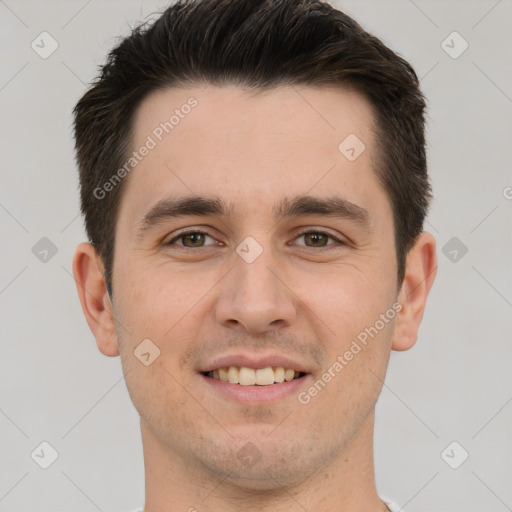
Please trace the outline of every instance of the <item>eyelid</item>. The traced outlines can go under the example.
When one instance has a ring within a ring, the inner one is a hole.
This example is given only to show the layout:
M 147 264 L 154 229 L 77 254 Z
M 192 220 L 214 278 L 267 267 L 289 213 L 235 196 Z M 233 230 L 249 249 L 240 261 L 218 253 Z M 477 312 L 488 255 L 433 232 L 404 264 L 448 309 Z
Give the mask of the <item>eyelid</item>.
M 348 243 L 322 228 L 310 227 L 301 231 L 295 235 L 294 240 L 295 240 L 304 235 L 313 233 L 316 234 L 322 234 L 335 241 L 337 243 L 325 245 L 327 246 L 312 247 L 305 245 L 300 245 L 303 247 L 313 249 L 326 250 L 332 246 L 348 245 Z M 164 245 L 175 245 L 176 241 L 188 234 L 200 234 L 205 235 L 215 240 L 217 240 L 206 231 L 196 228 L 188 228 L 174 235 L 172 239 L 167 242 L 164 242 Z M 201 246 L 196 248 L 192 247 L 187 247 L 182 244 L 176 244 L 180 247 L 193 250 L 209 246 Z M 209 245 L 215 245 L 214 243 Z
M 215 240 L 217 240 L 212 236 L 207 231 L 196 228 L 188 228 L 176 234 L 168 241 L 163 243 L 166 245 L 174 245 L 176 241 L 185 236 L 189 234 L 200 234 L 205 235 Z M 194 249 L 192 248 L 181 245 L 179 246 L 185 249 Z
M 308 228 L 300 232 L 295 236 L 294 240 L 306 234 L 314 233 L 315 234 L 321 234 L 326 236 L 332 239 L 337 243 L 333 244 L 329 244 L 326 246 L 314 247 L 310 247 L 305 245 L 301 247 L 304 247 L 314 249 L 327 249 L 332 246 L 347 245 L 349 243 L 322 228 L 317 228 L 311 227 L 313 228 Z

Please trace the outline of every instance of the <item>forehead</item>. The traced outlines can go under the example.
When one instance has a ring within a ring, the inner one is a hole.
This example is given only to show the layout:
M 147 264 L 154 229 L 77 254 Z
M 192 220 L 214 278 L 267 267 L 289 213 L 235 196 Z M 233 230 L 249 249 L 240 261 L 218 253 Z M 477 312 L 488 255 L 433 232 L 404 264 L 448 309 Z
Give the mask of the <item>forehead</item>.
M 269 143 L 276 135 L 289 143 L 296 139 L 297 144 L 306 139 L 316 143 L 309 147 L 316 150 L 323 141 L 325 147 L 349 134 L 358 134 L 369 143 L 374 119 L 370 103 L 360 94 L 353 90 L 339 87 L 316 87 L 282 86 L 266 90 L 241 88 L 233 85 L 221 87 L 209 85 L 201 89 L 197 88 L 184 89 L 172 88 L 153 92 L 141 102 L 134 117 L 133 130 L 135 147 L 149 134 L 153 134 L 157 143 L 171 144 L 189 136 L 191 132 L 208 137 L 203 143 L 218 139 L 221 135 L 228 138 L 221 141 L 227 145 L 240 143 L 247 150 L 255 149 L 258 144 L 264 144 L 265 153 L 274 149 Z M 306 146 L 301 153 L 308 152 Z
M 213 190 L 241 211 L 261 213 L 267 203 L 270 216 L 273 206 L 285 197 L 303 195 L 313 192 L 317 195 L 331 195 L 335 191 L 354 203 L 368 203 L 372 193 L 379 192 L 378 184 L 371 167 L 374 141 L 372 108 L 368 102 L 356 92 L 339 88 L 284 86 L 262 92 L 232 86 L 218 87 L 208 86 L 204 88 L 168 89 L 152 93 L 140 104 L 134 117 L 132 147 L 140 156 L 130 173 L 120 209 L 133 213 L 130 223 L 137 221 L 149 207 L 169 195 L 210 195 Z

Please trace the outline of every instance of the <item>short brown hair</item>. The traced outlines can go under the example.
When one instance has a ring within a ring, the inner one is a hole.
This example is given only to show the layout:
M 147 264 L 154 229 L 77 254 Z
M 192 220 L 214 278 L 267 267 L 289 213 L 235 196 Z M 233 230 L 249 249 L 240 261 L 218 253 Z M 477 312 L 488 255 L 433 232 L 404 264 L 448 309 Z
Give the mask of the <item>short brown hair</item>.
M 162 88 L 232 84 L 263 91 L 280 85 L 348 86 L 362 94 L 373 106 L 376 124 L 376 174 L 392 203 L 399 286 L 404 278 L 406 256 L 421 232 L 431 197 L 431 189 L 427 172 L 424 129 L 425 101 L 419 87 L 419 81 L 411 65 L 348 16 L 325 2 L 314 0 L 180 0 L 168 8 L 155 22 L 142 24 L 109 53 L 107 61 L 96 80 L 74 108 L 74 131 L 80 179 L 81 205 L 88 237 L 104 263 L 106 283 L 110 294 L 117 214 L 127 177 L 100 199 L 96 191 L 126 162 L 131 147 L 134 112 L 148 94 Z

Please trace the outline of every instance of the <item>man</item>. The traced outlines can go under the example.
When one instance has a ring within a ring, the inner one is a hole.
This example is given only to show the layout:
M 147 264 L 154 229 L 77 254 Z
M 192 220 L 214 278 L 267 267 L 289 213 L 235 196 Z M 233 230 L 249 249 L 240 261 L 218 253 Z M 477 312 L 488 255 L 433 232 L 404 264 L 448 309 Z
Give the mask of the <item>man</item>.
M 328 511 L 373 512 L 400 508 L 379 496 L 375 484 L 373 458 L 374 408 L 382 386 L 391 350 L 405 350 L 414 345 L 436 269 L 435 239 L 422 229 L 431 194 L 426 167 L 424 129 L 425 103 L 412 67 L 342 12 L 315 0 L 183 1 L 169 7 L 153 25 L 140 27 L 114 49 L 95 84 L 86 93 L 75 108 L 75 133 L 83 212 L 89 240 L 78 247 L 72 265 L 82 308 L 102 354 L 120 356 L 128 390 L 140 417 L 146 476 L 145 512 L 211 511 Z

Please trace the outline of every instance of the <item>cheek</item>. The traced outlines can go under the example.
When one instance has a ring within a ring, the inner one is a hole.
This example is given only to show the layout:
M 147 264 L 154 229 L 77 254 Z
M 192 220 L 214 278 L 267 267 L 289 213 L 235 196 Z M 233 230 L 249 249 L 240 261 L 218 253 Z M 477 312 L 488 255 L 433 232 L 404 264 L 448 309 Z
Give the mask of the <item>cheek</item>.
M 147 424 L 170 431 L 192 422 L 196 413 L 194 407 L 189 405 L 190 397 L 186 392 L 187 382 L 186 368 L 180 365 L 181 356 L 196 337 L 193 327 L 200 319 L 193 316 L 198 314 L 190 310 L 189 302 L 195 303 L 194 297 L 179 293 L 181 282 L 176 288 L 160 280 L 152 280 L 149 275 L 138 273 L 138 278 L 130 283 L 126 282 L 123 291 L 123 298 L 117 312 L 123 327 L 118 327 L 118 334 L 121 359 L 127 387 L 134 406 Z M 143 340 L 152 340 L 144 351 L 149 353 L 150 364 L 146 366 L 139 347 Z M 182 411 L 179 418 L 172 412 L 177 410 Z M 170 414 L 162 414 L 163 404 Z
M 129 273 L 127 271 L 120 280 L 119 312 L 124 317 L 128 330 L 140 336 L 152 337 L 162 340 L 179 329 L 182 320 L 186 321 L 188 314 L 193 312 L 193 307 L 208 290 L 205 282 L 197 273 L 189 272 L 185 275 L 178 270 L 172 271 L 168 268 L 156 266 L 151 268 L 140 266 Z
M 214 308 L 215 286 L 224 273 L 220 270 L 184 271 L 164 263 L 148 268 L 129 269 L 129 260 L 118 282 L 119 298 L 119 316 L 134 342 L 147 338 L 164 345 L 167 351 L 185 350 L 199 333 L 204 323 L 216 319 L 207 317 Z M 345 262 L 322 265 L 311 263 L 288 267 L 281 275 L 292 292 L 289 300 L 297 299 L 305 305 L 300 312 L 297 305 L 298 320 L 318 325 L 318 341 L 333 333 L 345 341 L 358 335 L 361 330 L 373 324 L 392 304 L 390 269 L 383 268 L 386 262 L 381 262 L 372 251 L 358 258 L 347 258 Z
M 308 286 L 303 289 L 305 293 L 308 288 L 313 291 L 308 295 L 302 295 L 308 298 L 309 306 L 330 329 L 338 339 L 346 341 L 358 335 L 361 330 L 374 324 L 392 305 L 395 299 L 391 271 L 362 261 L 355 264 L 349 263 L 332 266 L 324 276 L 313 276 L 309 278 Z
M 311 304 L 315 312 L 328 329 L 324 329 L 323 346 L 326 353 L 326 361 L 321 373 L 300 398 L 314 417 L 323 417 L 318 423 L 326 425 L 325 432 L 337 432 L 341 439 L 356 429 L 357 425 L 372 411 L 378 398 L 385 375 L 391 348 L 391 340 L 396 312 L 393 308 L 394 296 L 380 279 L 369 279 L 369 273 L 362 274 L 354 270 L 332 279 L 321 296 L 313 297 Z
M 345 265 L 343 269 L 338 268 L 324 284 L 322 291 L 311 298 L 310 306 L 327 329 L 323 329 L 323 346 L 326 353 L 326 365 L 319 379 L 329 382 L 325 385 L 326 391 L 321 391 L 323 384 L 319 383 L 311 392 L 321 394 L 325 400 L 336 404 L 339 415 L 348 414 L 351 408 L 361 408 L 368 412 L 375 402 L 380 391 L 389 359 L 396 310 L 393 283 L 394 275 L 378 266 Z
M 126 279 L 119 288 L 120 298 L 116 314 L 122 326 L 118 328 L 118 335 L 121 355 L 124 370 L 135 369 L 131 378 L 138 384 L 133 386 L 133 392 L 137 394 L 139 385 L 144 389 L 144 393 L 152 393 L 152 389 L 173 389 L 172 395 L 179 401 L 180 394 L 179 383 L 188 382 L 190 375 L 189 352 L 202 339 L 201 330 L 206 320 L 205 312 L 206 296 L 216 282 L 215 276 L 210 280 L 206 274 L 195 272 L 182 272 L 158 267 L 143 269 L 125 274 Z M 146 373 L 149 378 L 144 377 L 140 370 L 146 370 L 134 354 L 141 342 L 149 338 L 155 345 L 159 354 Z

